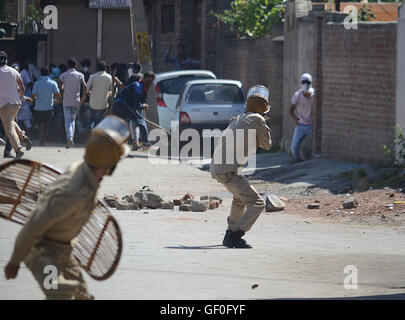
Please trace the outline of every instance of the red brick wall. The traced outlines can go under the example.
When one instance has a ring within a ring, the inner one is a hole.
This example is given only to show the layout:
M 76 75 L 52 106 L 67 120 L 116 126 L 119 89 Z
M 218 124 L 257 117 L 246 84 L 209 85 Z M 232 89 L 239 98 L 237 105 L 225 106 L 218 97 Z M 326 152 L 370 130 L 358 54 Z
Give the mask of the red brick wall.
M 271 111 L 270 124 L 272 131 L 273 146 L 281 143 L 282 131 L 282 119 L 283 115 L 282 106 L 283 66 L 283 43 L 274 41 L 271 39 L 280 34 L 274 33 L 274 35 L 258 39 L 234 40 L 226 40 L 224 44 L 223 78 L 239 80 L 243 85 L 243 89 L 246 95 L 249 88 L 255 85 L 263 85 L 270 89 L 270 103 L 272 107 Z M 282 32 L 281 27 L 278 33 Z
M 396 59 L 396 23 L 361 23 L 358 30 L 345 30 L 342 24 L 328 24 L 324 26 L 323 38 L 322 69 L 322 152 L 323 156 L 355 161 L 379 162 L 388 160 L 382 146 L 392 144 L 394 139 L 395 113 Z

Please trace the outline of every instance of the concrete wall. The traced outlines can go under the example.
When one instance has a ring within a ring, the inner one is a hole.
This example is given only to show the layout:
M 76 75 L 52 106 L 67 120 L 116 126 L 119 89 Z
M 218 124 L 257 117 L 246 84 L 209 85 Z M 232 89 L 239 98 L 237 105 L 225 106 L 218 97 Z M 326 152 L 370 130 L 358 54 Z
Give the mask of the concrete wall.
M 399 10 L 399 16 L 397 28 L 397 58 L 396 75 L 397 75 L 396 82 L 396 123 L 400 125 L 405 133 L 405 5 L 402 5 Z
M 278 41 L 283 32 L 283 26 L 280 25 L 273 28 L 273 33 L 269 36 L 257 39 L 229 39 L 225 41 L 224 46 L 223 78 L 239 80 L 243 83 L 243 89 L 246 95 L 249 88 L 255 85 L 261 84 L 270 89 L 270 103 L 272 107 L 271 111 L 270 124 L 272 131 L 272 137 L 273 145 L 276 149 L 281 142 L 282 132 L 282 120 L 283 116 L 282 105 L 282 89 L 283 85 L 282 81 L 283 73 L 283 41 Z

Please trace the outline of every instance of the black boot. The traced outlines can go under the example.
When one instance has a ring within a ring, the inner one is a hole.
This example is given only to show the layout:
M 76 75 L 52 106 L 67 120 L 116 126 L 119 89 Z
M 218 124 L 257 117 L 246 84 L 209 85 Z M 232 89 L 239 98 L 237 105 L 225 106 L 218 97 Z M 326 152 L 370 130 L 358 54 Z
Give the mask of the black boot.
M 222 243 L 223 245 L 228 247 L 229 239 L 232 233 L 232 230 L 226 230 L 226 233 Z
M 246 234 L 242 230 L 238 230 L 236 231 L 232 231 L 227 240 L 224 239 L 224 246 L 231 248 L 253 248 L 249 245 L 248 245 L 244 239 L 241 238 Z

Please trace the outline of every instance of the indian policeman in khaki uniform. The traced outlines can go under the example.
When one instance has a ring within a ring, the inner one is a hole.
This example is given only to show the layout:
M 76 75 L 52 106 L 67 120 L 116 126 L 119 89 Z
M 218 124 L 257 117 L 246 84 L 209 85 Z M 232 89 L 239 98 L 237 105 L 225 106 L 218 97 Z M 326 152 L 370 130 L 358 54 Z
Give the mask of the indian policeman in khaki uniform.
M 84 160 L 74 164 L 42 193 L 34 210 L 17 237 L 11 258 L 5 269 L 6 280 L 16 278 L 22 260 L 31 271 L 39 284 L 47 299 L 95 299 L 89 293 L 78 262 L 72 254 L 75 238 L 79 233 L 88 220 L 96 204 L 96 194 L 101 181 L 105 175 L 111 175 L 120 159 L 130 150 L 125 142 L 130 136 L 130 130 L 126 123 L 115 117 L 107 117 L 93 129 L 86 145 Z M 56 286 L 49 285 L 49 270 L 47 266 L 56 267 L 58 275 Z
M 215 149 L 211 163 L 210 170 L 212 177 L 225 186 L 227 190 L 233 194 L 233 200 L 230 214 L 227 219 L 228 227 L 223 241 L 223 245 L 230 248 L 252 248 L 242 237 L 252 226 L 259 216 L 265 206 L 265 203 L 258 193 L 244 176 L 238 175 L 238 169 L 247 163 L 249 156 L 256 152 L 256 146 L 264 149 L 269 150 L 271 146 L 270 128 L 266 124 L 266 114 L 270 109 L 268 98 L 269 94 L 268 90 L 262 86 L 255 86 L 250 89 L 247 96 L 246 112 L 232 119 L 230 124 L 221 136 Z M 255 134 L 256 144 L 249 139 L 249 130 L 253 129 Z M 243 139 L 238 139 L 238 135 L 237 131 L 243 132 Z M 230 134 L 235 139 L 226 139 Z M 238 153 L 244 155 L 244 157 L 238 156 Z

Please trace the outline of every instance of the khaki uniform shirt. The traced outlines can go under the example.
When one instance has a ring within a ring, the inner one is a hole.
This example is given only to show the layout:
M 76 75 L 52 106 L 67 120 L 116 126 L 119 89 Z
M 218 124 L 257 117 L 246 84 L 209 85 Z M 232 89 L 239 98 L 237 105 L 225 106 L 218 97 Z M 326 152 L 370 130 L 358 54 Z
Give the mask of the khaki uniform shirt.
M 266 124 L 264 117 L 257 113 L 247 112 L 231 119 L 231 123 L 219 139 L 213 155 L 210 168 L 210 172 L 213 174 L 223 174 L 234 171 L 247 163 L 249 156 L 255 153 L 257 147 L 264 149 L 269 150 L 271 146 L 270 128 Z M 249 139 L 249 131 L 251 132 Z M 256 139 L 256 145 L 254 142 Z
M 78 162 L 70 166 L 67 171 L 48 187 L 41 195 L 38 200 L 36 207 L 18 235 L 12 256 L 11 263 L 18 266 L 25 258 L 31 249 L 42 240 L 60 243 L 69 244 L 79 233 L 83 225 L 87 222 L 96 203 L 96 195 L 99 184 L 98 180 L 86 163 L 82 162 Z

